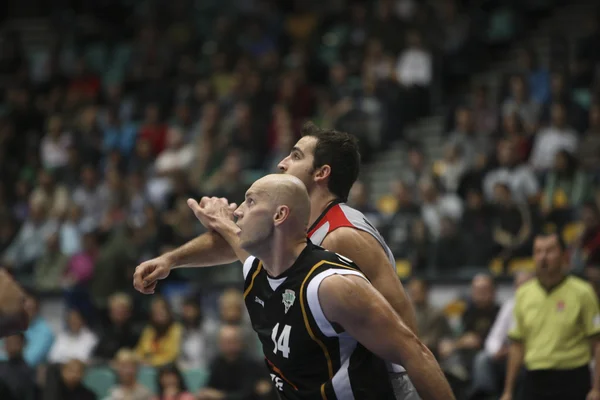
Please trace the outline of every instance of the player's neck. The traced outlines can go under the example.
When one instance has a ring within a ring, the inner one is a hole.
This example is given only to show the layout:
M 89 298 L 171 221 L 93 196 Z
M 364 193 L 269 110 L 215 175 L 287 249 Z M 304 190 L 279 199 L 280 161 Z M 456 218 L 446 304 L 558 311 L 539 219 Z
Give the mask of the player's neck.
M 266 251 L 264 255 L 258 258 L 262 261 L 263 266 L 271 277 L 278 277 L 291 267 L 305 248 L 307 244 L 306 237 L 295 240 L 290 240 L 289 235 L 287 238 L 283 235 L 278 235 Z
M 331 202 L 337 199 L 337 197 L 328 191 L 315 189 L 311 192 L 310 196 L 311 206 L 311 213 L 310 217 L 309 226 L 311 226 L 316 221 L 326 208 Z

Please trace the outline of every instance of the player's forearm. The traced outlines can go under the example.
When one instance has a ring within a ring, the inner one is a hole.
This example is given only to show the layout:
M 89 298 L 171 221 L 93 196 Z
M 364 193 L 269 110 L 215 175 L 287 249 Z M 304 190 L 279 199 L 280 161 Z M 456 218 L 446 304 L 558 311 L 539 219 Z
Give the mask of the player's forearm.
M 504 392 L 511 393 L 514 391 L 515 383 L 523 362 L 524 351 L 523 344 L 516 342 L 512 342 L 510 346 L 508 358 L 507 369 L 507 373 L 505 383 Z
M 227 241 L 218 232 L 207 232 L 190 241 L 176 249 L 164 255 L 171 261 L 173 268 L 186 267 L 198 267 L 211 266 L 230 263 L 236 261 L 237 258 L 235 253 Z
M 410 349 L 411 354 L 402 355 L 398 354 L 392 362 L 400 364 L 404 366 L 420 397 L 424 400 L 443 400 L 455 398 L 449 385 L 441 369 L 434 356 L 424 344 L 415 338 L 410 344 L 407 343 L 405 347 Z
M 220 220 L 219 223 L 214 226 L 215 231 L 219 233 L 224 240 L 229 244 L 230 248 L 237 258 L 239 260 L 243 263 L 250 255 L 240 247 L 240 243 L 238 233 L 240 229 L 232 220 Z

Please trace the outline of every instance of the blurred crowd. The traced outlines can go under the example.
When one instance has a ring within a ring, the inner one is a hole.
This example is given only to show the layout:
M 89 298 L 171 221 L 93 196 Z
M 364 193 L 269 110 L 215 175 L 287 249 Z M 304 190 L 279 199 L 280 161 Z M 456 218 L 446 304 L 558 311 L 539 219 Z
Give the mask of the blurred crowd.
M 187 371 L 208 371 L 204 386 L 191 391 L 201 399 L 244 398 L 269 398 L 269 384 L 256 366 L 258 352 L 237 290 L 223 292 L 212 315 L 197 292 L 178 302 L 139 297 L 132 293 L 131 278 L 135 265 L 192 239 L 203 231 L 186 205 L 186 198 L 209 194 L 240 203 L 249 184 L 260 175 L 277 170 L 277 162 L 288 154 L 306 120 L 358 136 L 365 165 L 395 142 L 407 150 L 407 168 L 396 173 L 389 195 L 374 199 L 367 182 L 356 183 L 349 202 L 365 213 L 382 232 L 400 263 L 409 265 L 409 273 L 431 277 L 455 276 L 466 267 L 489 268 L 501 276 L 527 265 L 534 233 L 556 230 L 568 239 L 573 267 L 593 277 L 600 266 L 600 178 L 599 15 L 589 15 L 571 58 L 558 37 L 553 39 L 549 63 L 539 61 L 536 49 L 523 45 L 513 69 L 501 80 L 499 92 L 484 84 L 469 88 L 469 77 L 488 66 L 496 49 L 502 50 L 522 40 L 529 28 L 566 0 L 468 0 L 286 1 L 266 0 L 47 2 L 30 1 L 6 3 L 5 29 L 0 30 L 0 262 L 31 289 L 32 295 L 54 293 L 63 298 L 68 310 L 61 332 L 55 330 L 40 316 L 25 335 L 5 341 L 6 366 L 0 366 L 0 379 L 18 399 L 28 399 L 35 380 L 57 399 L 82 398 L 83 366 L 113 363 L 119 384 L 108 398 L 148 398 L 148 389 L 168 400 L 185 390 Z M 448 111 L 443 157 L 436 159 L 426 144 L 406 137 L 406 128 L 422 117 Z M 449 331 L 440 319 L 439 356 L 451 359 L 459 332 L 469 330 L 469 314 Z M 473 297 L 467 304 L 494 304 L 493 281 L 480 276 L 473 281 Z M 9 21 L 24 12 L 36 14 L 36 29 L 22 29 Z M 135 380 L 138 368 L 160 368 L 146 389 Z M 472 358 L 448 365 L 460 379 L 468 380 Z M 415 298 L 424 298 L 425 282 L 415 280 L 410 289 Z M 465 341 L 482 349 L 487 331 Z M 190 280 L 180 269 L 169 278 L 173 282 Z M 229 283 L 239 286 L 241 275 Z

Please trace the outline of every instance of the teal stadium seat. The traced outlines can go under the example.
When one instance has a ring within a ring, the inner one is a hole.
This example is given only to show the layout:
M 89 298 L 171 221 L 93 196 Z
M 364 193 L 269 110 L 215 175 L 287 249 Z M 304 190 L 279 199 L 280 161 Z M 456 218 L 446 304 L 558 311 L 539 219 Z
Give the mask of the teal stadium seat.
M 91 367 L 87 369 L 83 382 L 85 386 L 95 393 L 98 399 L 103 399 L 107 396 L 110 389 L 112 387 L 116 384 L 116 376 L 110 368 L 106 367 Z
M 190 393 L 196 393 L 205 386 L 208 379 L 208 372 L 203 369 L 190 369 L 182 371 L 187 388 Z
M 141 367 L 138 372 L 138 383 L 139 383 L 149 389 L 155 394 L 158 392 L 157 381 L 157 372 L 155 368 L 149 367 Z

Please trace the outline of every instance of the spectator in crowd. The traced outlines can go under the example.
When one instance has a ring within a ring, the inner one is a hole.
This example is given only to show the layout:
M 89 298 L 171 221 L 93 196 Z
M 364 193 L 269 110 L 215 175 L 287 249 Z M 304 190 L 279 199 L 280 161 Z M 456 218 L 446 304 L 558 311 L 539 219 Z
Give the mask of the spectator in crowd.
M 575 269 L 580 270 L 585 266 L 590 265 L 596 265 L 600 264 L 600 212 L 597 205 L 593 202 L 586 202 L 581 209 L 581 219 L 582 231 L 571 247 L 571 259 Z
M 425 180 L 419 183 L 419 186 L 423 203 L 421 207 L 421 215 L 432 237 L 436 239 L 440 237 L 441 231 L 441 221 L 444 216 L 449 217 L 456 222 L 462 215 L 462 204 L 459 198 L 453 194 L 440 194 L 436 185 L 432 180 Z
M 503 383 L 504 382 L 509 345 L 508 334 L 512 324 L 514 304 L 514 296 L 503 304 L 492 326 L 483 348 L 477 355 L 473 368 L 472 396 L 482 396 L 501 395 Z M 526 271 L 518 271 L 514 277 L 514 285 L 516 289 L 533 277 L 533 273 Z
M 583 22 L 584 30 L 581 37 L 577 41 L 575 47 L 575 54 L 572 66 L 573 83 L 576 88 L 588 88 L 592 86 L 597 70 L 597 65 L 600 64 L 600 54 L 598 53 L 596 44 L 600 38 L 600 24 L 597 12 L 588 14 Z
M 570 215 L 571 210 L 575 209 L 582 205 L 585 201 L 589 200 L 591 195 L 591 180 L 589 175 L 578 166 L 578 162 L 572 154 L 565 150 L 561 150 L 556 154 L 554 167 L 547 176 L 542 201 L 542 212 L 546 217 L 554 222 L 560 227 L 572 219 Z
M 124 348 L 119 350 L 116 355 L 114 361 L 114 367 L 116 371 L 118 384 L 110 389 L 109 395 L 105 400 L 145 400 L 153 398 L 150 390 L 138 382 L 137 378 L 139 363 L 139 359 L 135 352 L 129 349 Z
M 103 327 L 99 336 L 99 340 L 93 352 L 94 357 L 104 361 L 108 361 L 113 359 L 121 348 L 134 348 L 139 341 L 140 333 L 134 322 L 132 320 L 133 304 L 130 296 L 124 293 L 116 293 L 109 298 L 108 305 L 108 321 Z
M 550 75 L 546 69 L 540 64 L 536 52 L 531 48 L 523 48 L 519 50 L 519 55 L 518 60 L 520 71 L 525 77 L 527 81 L 532 100 L 537 104 L 541 105 L 547 103 L 550 97 Z
M 70 257 L 82 250 L 82 235 L 89 230 L 82 221 L 82 207 L 72 204 L 66 214 L 67 214 L 60 227 L 59 233 L 60 237 L 60 249 L 62 254 Z
M 422 179 L 430 177 L 432 174 L 428 161 L 423 150 L 419 145 L 414 144 L 409 147 L 407 158 L 408 160 L 408 164 L 407 168 L 403 173 L 401 177 L 402 181 L 404 182 L 415 191 L 415 200 L 419 198 L 418 184 Z
M 183 326 L 182 345 L 182 350 L 178 363 L 186 368 L 205 368 L 208 361 L 213 357 L 209 356 L 215 351 L 209 348 L 208 343 L 208 326 L 210 323 L 204 316 L 201 307 L 199 299 L 192 297 L 186 298 L 183 304 L 181 321 Z
M 48 120 L 47 129 L 47 133 L 42 140 L 40 146 L 40 158 L 43 167 L 50 170 L 58 170 L 61 168 L 66 166 L 68 161 L 68 147 L 71 143 L 71 136 L 63 130 L 63 121 L 61 117 L 56 115 Z
M 65 362 L 59 369 L 56 382 L 47 382 L 43 397 L 44 400 L 99 400 L 95 394 L 83 384 L 83 379 L 85 372 L 85 363 L 80 360 L 72 359 Z
M 518 152 L 514 142 L 507 140 L 501 140 L 497 146 L 497 151 L 498 167 L 489 171 L 485 177 L 483 182 L 486 198 L 490 202 L 494 197 L 494 191 L 496 184 L 501 183 L 506 185 L 510 188 L 515 200 L 521 202 L 535 203 L 539 197 L 540 189 L 538 180 L 531 168 L 526 164 L 521 164 L 518 158 Z
M 142 363 L 156 367 L 175 362 L 181 353 L 182 325 L 174 320 L 171 309 L 165 299 L 157 298 L 152 301 L 150 312 L 149 324 L 143 330 L 135 351 Z
M 595 103 L 590 107 L 589 114 L 589 125 L 588 129 L 580 143 L 577 158 L 585 169 L 596 174 L 600 171 L 600 103 Z
M 493 207 L 485 201 L 483 194 L 480 189 L 472 188 L 467 191 L 465 206 L 465 211 L 461 223 L 461 228 L 464 236 L 465 244 L 469 250 L 466 253 L 466 265 L 486 265 L 494 254 L 494 243 L 492 235 L 493 215 Z
M 494 105 L 489 102 L 489 90 L 487 86 L 483 85 L 479 85 L 474 88 L 472 96 L 471 107 L 473 115 L 473 121 L 474 131 L 489 136 L 496 132 L 498 125 L 498 112 Z
M 45 245 L 49 236 L 58 230 L 57 222 L 53 219 L 47 219 L 47 206 L 43 203 L 34 203 L 30 205 L 29 216 L 22 225 L 18 233 L 4 253 L 3 258 L 4 262 L 9 266 L 26 273 L 33 270 L 34 265 L 37 260 L 44 252 Z
M 30 202 L 36 203 L 39 202 L 47 205 L 48 209 L 48 215 L 53 218 L 61 219 L 67 211 L 67 209 L 70 205 L 69 192 L 65 186 L 57 182 L 51 171 L 42 169 L 38 173 L 37 182 L 38 186 L 33 190 L 30 196 Z
M 513 313 L 514 323 L 509 333 L 511 341 L 509 352 L 507 373 L 502 400 L 512 399 L 516 379 L 523 366 L 526 370 L 522 389 L 524 398 L 533 399 L 561 399 L 565 398 L 580 399 L 592 399 L 600 395 L 595 381 L 593 387 L 589 364 L 593 356 L 596 363 L 600 363 L 600 354 L 597 338 L 600 333 L 598 299 L 591 285 L 575 277 L 567 275 L 565 246 L 558 234 L 536 236 L 534 243 L 534 257 L 536 268 L 536 279 L 525 284 L 517 291 Z
M 248 398 L 254 393 L 257 383 L 266 373 L 266 369 L 244 355 L 244 346 L 243 333 L 239 327 L 230 325 L 225 325 L 219 329 L 219 338 L 218 343 L 219 353 L 216 358 L 212 361 L 210 368 L 210 374 L 206 387 L 198 393 L 198 400 L 212 400 L 218 398 L 236 397 L 237 398 Z M 231 379 L 231 377 L 236 377 L 236 379 Z
M 451 329 L 447 320 L 441 311 L 436 309 L 430 304 L 429 293 L 429 284 L 423 279 L 414 278 L 409 282 L 408 289 L 409 294 L 415 308 L 415 312 L 417 320 L 417 324 L 420 340 L 436 355 L 439 344 L 442 339 L 451 335 Z
M 438 161 L 434 166 L 434 171 L 445 191 L 455 193 L 457 190 L 461 179 L 467 168 L 467 164 L 465 159 L 462 154 L 462 150 L 458 145 L 449 144 L 445 146 L 444 154 L 444 158 Z
M 348 202 L 349 205 L 363 213 L 371 224 L 380 231 L 383 224 L 383 217 L 379 211 L 371 204 L 369 197 L 369 192 L 365 184 L 358 180 L 353 186 L 350 192 Z
M 66 327 L 58 334 L 55 342 L 53 345 L 47 360 L 52 363 L 65 363 L 73 359 L 78 360 L 85 363 L 91 360 L 92 353 L 98 341 L 96 334 L 91 331 L 86 325 L 81 313 L 75 309 L 70 309 L 67 314 Z
M 195 396 L 186 390 L 186 384 L 180 371 L 173 365 L 168 365 L 163 367 L 158 371 L 157 378 L 158 395 L 152 398 L 154 400 L 196 400 Z
M 25 342 L 25 336 L 22 334 L 18 334 L 4 338 L 4 345 L 8 360 L 0 362 L 0 380 L 9 388 L 12 399 L 35 400 L 36 396 L 35 371 L 23 358 L 23 353 Z
M 382 231 L 384 237 L 395 257 L 400 258 L 408 258 L 413 248 L 411 244 L 412 227 L 416 220 L 420 218 L 420 210 L 413 200 L 413 196 L 409 187 L 402 181 L 397 181 L 392 185 L 392 189 L 396 202 L 396 210 L 385 226 Z
M 441 221 L 440 235 L 435 246 L 435 254 L 433 263 L 435 267 L 441 274 L 450 273 L 457 270 L 461 267 L 466 265 L 468 249 L 465 244 L 467 244 L 461 231 L 455 220 L 447 216 L 442 216 Z
M 456 125 L 453 132 L 449 134 L 448 144 L 452 146 L 457 146 L 468 166 L 472 166 L 474 164 L 476 155 L 480 153 L 487 153 L 489 150 L 489 136 L 474 131 L 472 111 L 465 107 L 459 107 L 455 113 L 455 120 Z
M 559 103 L 552 104 L 551 115 L 551 122 L 549 127 L 541 129 L 536 136 L 531 156 L 530 163 L 535 170 L 539 172 L 546 172 L 552 167 L 557 153 L 561 150 L 565 150 L 574 153 L 577 149 L 579 140 L 577 134 L 571 127 L 567 125 L 566 113 L 564 105 Z
M 528 88 L 524 78 L 519 75 L 515 75 L 510 78 L 510 97 L 506 99 L 502 106 L 502 115 L 504 116 L 515 113 L 523 122 L 527 132 L 534 132 L 537 127 L 539 117 L 540 107 L 529 95 Z
M 514 257 L 522 254 L 532 233 L 533 229 L 531 215 L 528 206 L 524 203 L 513 200 L 512 192 L 506 184 L 497 183 L 494 189 L 494 203 L 495 203 L 492 228 L 493 236 L 497 249 L 497 256 L 506 262 Z
M 470 301 L 461 319 L 463 334 L 456 339 L 448 338 L 443 339 L 439 348 L 442 366 L 446 368 L 446 371 L 465 381 L 472 372 L 472 364 L 477 353 L 481 350 L 500 308 L 496 302 L 496 289 L 493 279 L 487 275 L 479 274 L 473 278 L 471 285 L 471 292 Z
M 516 113 L 510 113 L 503 116 L 502 121 L 501 128 L 497 134 L 511 143 L 515 148 L 516 154 L 515 158 L 518 163 L 523 163 L 529 159 L 532 148 L 534 138 L 526 131 L 522 121 Z
M 37 260 L 34 270 L 34 280 L 36 287 L 40 290 L 50 291 L 60 289 L 62 285 L 62 279 L 67 269 L 68 263 L 68 257 L 61 252 L 59 244 L 59 236 L 57 232 L 49 236 L 46 242 L 46 248 L 43 255 Z

